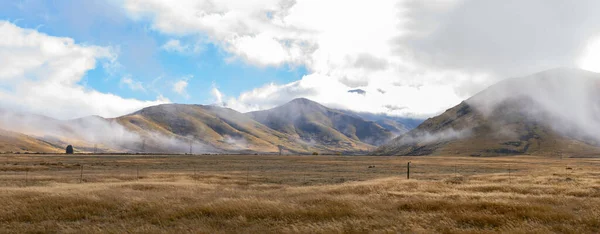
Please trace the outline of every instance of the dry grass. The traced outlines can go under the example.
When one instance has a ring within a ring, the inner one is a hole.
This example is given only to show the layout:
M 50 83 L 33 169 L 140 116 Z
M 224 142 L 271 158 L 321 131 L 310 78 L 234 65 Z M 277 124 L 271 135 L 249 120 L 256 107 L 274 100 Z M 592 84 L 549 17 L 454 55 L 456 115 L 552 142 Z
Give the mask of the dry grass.
M 357 233 L 371 232 L 414 233 L 600 233 L 600 159 L 552 159 L 533 157 L 474 158 L 462 157 L 357 157 L 309 156 L 71 156 L 5 155 L 0 158 L 0 232 L 19 233 L 29 232 L 94 233 L 98 232 L 171 233 L 263 233 L 267 232 L 288 233 Z M 410 180 L 405 179 L 405 167 L 409 159 L 412 163 Z M 84 168 L 83 183 L 80 183 L 81 164 Z

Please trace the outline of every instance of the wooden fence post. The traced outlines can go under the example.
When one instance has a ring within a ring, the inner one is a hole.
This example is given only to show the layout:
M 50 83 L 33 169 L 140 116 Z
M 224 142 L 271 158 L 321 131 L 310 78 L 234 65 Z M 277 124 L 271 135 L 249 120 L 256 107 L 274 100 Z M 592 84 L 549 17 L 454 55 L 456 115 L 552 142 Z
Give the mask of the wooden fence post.
M 409 161 L 407 164 L 407 179 L 410 179 L 410 166 L 411 162 Z

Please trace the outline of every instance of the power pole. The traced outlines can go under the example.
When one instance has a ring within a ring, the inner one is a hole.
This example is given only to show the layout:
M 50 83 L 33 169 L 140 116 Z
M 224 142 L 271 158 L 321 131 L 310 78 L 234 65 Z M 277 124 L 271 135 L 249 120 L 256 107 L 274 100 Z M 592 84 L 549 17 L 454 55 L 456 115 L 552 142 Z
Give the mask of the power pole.
M 192 144 L 193 146 L 192 141 L 191 139 L 189 143 L 190 144 L 189 147 L 189 154 L 191 155 L 193 153 L 192 148 Z
M 142 142 L 141 153 L 143 153 L 145 152 L 145 140 L 144 138 Z
M 93 151 L 95 155 L 97 152 L 97 144 L 94 144 L 94 151 Z

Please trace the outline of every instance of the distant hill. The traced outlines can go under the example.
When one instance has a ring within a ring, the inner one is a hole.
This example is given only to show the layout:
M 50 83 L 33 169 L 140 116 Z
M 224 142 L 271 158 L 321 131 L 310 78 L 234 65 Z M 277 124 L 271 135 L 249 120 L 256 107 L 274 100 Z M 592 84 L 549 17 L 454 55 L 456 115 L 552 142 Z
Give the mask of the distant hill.
M 392 138 L 393 134 L 388 130 L 380 126 L 375 122 L 366 120 L 356 115 L 349 114 L 342 111 L 331 109 L 313 101 L 303 98 L 297 98 L 286 104 L 272 109 L 247 113 L 246 115 L 274 130 L 290 135 L 310 144 L 321 145 L 334 149 L 341 150 L 367 150 L 371 149 L 375 146 L 383 144 Z
M 382 127 L 390 131 L 394 136 L 398 136 L 403 134 L 415 128 L 424 121 L 421 119 L 410 118 L 404 117 L 392 116 L 385 114 L 379 114 L 364 112 L 358 112 L 347 110 L 338 110 L 344 113 L 351 115 L 355 115 L 366 120 L 375 122 Z
M 48 152 L 57 153 L 65 150 L 61 148 L 44 141 L 22 134 L 1 129 L 0 130 L 0 153 L 13 152 Z
M 538 73 L 527 77 L 508 79 L 490 87 L 438 116 L 428 119 L 416 128 L 405 134 L 378 148 L 374 153 L 378 155 L 459 155 L 482 156 L 529 154 L 536 155 L 567 156 L 596 156 L 600 154 L 600 74 L 574 69 L 562 68 Z
M 178 141 L 187 152 L 189 141 L 193 142 L 197 152 L 221 152 L 236 151 L 259 152 L 279 152 L 279 145 L 283 146 L 290 152 L 307 152 L 320 149 L 305 145 L 288 135 L 269 128 L 257 122 L 245 115 L 231 109 L 214 106 L 171 104 L 162 105 L 145 108 L 135 113 L 117 118 L 120 124 L 146 138 L 156 138 L 151 134 L 159 134 L 173 140 Z M 166 139 L 157 139 L 154 145 L 161 146 L 165 144 Z

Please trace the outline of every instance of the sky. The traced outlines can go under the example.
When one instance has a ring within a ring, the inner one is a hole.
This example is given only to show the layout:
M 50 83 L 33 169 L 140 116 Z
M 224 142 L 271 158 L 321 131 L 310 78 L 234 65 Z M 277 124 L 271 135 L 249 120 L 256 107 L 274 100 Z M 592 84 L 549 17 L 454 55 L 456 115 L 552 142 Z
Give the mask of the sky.
M 86 0 L 7 0 L 0 3 L 0 108 L 40 114 L 61 119 L 69 119 L 92 115 L 115 117 L 133 112 L 147 106 L 167 103 L 214 104 L 245 112 L 271 108 L 299 97 L 305 97 L 334 108 L 418 118 L 431 117 L 459 103 L 470 96 L 503 79 L 522 76 L 558 67 L 573 67 L 600 72 L 600 15 L 594 11 L 600 8 L 600 1 L 588 0 L 569 1 L 553 0 L 445 0 L 435 1 L 401 0 L 358 1 L 326 0 L 218 0 Z

